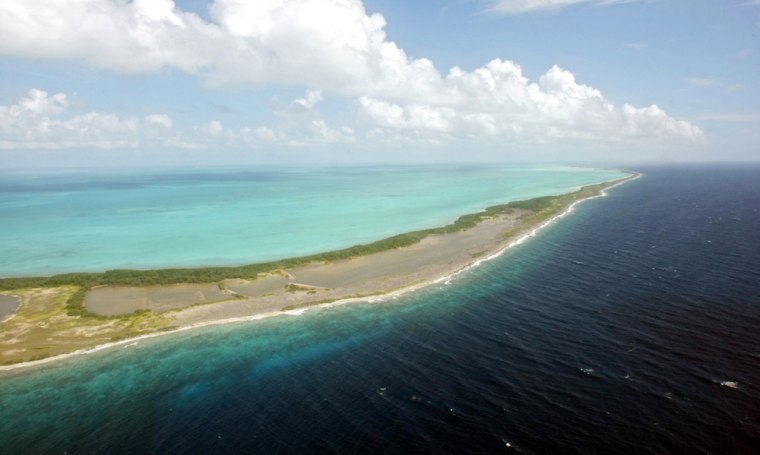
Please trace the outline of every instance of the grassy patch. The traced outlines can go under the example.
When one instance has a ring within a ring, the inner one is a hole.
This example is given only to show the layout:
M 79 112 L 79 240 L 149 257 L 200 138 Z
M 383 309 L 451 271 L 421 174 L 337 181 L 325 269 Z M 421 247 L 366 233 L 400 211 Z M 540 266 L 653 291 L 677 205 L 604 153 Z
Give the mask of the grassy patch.
M 82 290 L 72 285 L 54 288 L 44 288 L 20 289 L 13 291 L 21 297 L 22 302 L 15 316 L 4 323 L 0 332 L 0 364 L 11 364 L 45 358 L 99 345 L 117 338 L 127 338 L 157 330 L 168 325 L 168 319 L 148 311 L 140 311 L 118 318 L 89 317 L 87 313 L 80 313 L 70 307 L 71 298 Z
M 320 288 L 313 286 L 300 285 L 295 283 L 289 283 L 285 285 L 286 292 L 294 292 L 303 291 L 309 294 L 315 294 L 318 290 L 322 290 L 324 288 Z

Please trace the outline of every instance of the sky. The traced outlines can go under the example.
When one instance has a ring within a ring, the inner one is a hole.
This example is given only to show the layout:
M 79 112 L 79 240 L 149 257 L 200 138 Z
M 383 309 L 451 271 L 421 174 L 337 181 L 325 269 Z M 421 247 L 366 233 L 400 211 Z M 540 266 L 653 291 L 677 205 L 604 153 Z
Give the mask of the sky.
M 0 168 L 322 163 L 505 161 L 602 163 L 760 160 L 760 0 L 68 0 L 4 0 L 0 5 Z

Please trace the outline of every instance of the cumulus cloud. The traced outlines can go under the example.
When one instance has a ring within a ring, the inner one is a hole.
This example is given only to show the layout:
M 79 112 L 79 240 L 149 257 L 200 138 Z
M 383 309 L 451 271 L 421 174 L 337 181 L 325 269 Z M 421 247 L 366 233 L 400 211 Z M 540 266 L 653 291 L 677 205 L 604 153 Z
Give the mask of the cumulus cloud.
M 0 54 L 26 57 L 83 60 L 95 66 L 127 73 L 146 73 L 169 67 L 193 74 L 201 74 L 210 84 L 256 86 L 272 84 L 290 84 L 350 93 L 395 89 L 406 92 L 424 88 L 423 72 L 434 78 L 436 73 L 430 60 L 411 60 L 398 46 L 386 39 L 384 17 L 378 14 L 367 15 L 361 0 L 273 0 L 264 2 L 239 0 L 217 0 L 210 5 L 211 23 L 194 14 L 182 11 L 170 0 L 79 0 L 71 2 L 30 2 L 26 0 L 8 0 L 0 3 Z
M 449 102 L 435 105 L 411 102 L 407 103 L 396 103 L 363 96 L 360 101 L 363 112 L 377 124 L 386 128 L 418 130 L 461 136 L 482 136 L 515 137 L 538 142 L 562 138 L 605 140 L 644 140 L 678 138 L 695 141 L 703 140 L 703 131 L 687 122 L 671 118 L 660 108 L 655 105 L 644 108 L 637 108 L 626 104 L 618 108 L 605 98 L 599 90 L 578 83 L 572 73 L 555 66 L 533 83 L 522 74 L 522 69 L 514 63 L 497 59 L 470 73 L 453 67 L 445 79 L 442 93 L 448 94 Z
M 15 104 L 0 107 L 0 149 L 42 149 L 79 147 L 112 148 L 135 147 L 138 143 L 137 134 L 140 122 L 134 118 L 121 118 L 113 114 L 94 112 L 73 115 L 68 111 L 69 102 L 68 97 L 62 93 L 50 95 L 42 90 L 32 89 Z
M 283 145 L 299 146 L 314 144 L 336 143 L 340 142 L 349 143 L 356 141 L 354 129 L 347 126 L 331 127 L 316 108 L 317 104 L 325 98 L 320 90 L 306 90 L 304 96 L 298 97 L 287 103 L 283 103 L 276 96 L 272 101 L 271 105 L 276 125 L 260 126 L 248 129 L 242 135 L 247 142 L 252 143 L 285 144 Z
M 322 90 L 307 90 L 303 97 L 298 97 L 287 103 L 282 101 L 275 95 L 270 102 L 270 108 L 275 115 L 281 117 L 290 117 L 309 116 L 317 114 L 316 106 L 324 99 Z
M 259 142 L 283 144 L 294 146 L 299 146 L 311 144 L 338 143 L 338 142 L 351 143 L 355 141 L 355 133 L 352 127 L 344 126 L 335 128 L 330 125 L 315 108 L 317 104 L 324 99 L 321 91 L 307 90 L 304 96 L 294 99 L 288 105 L 283 105 L 278 99 L 273 100 L 273 110 L 279 123 L 275 127 L 262 126 L 248 130 L 243 136 L 250 142 Z
M 196 72 L 206 64 L 206 54 L 218 43 L 213 43 L 214 27 L 207 24 L 195 15 L 178 11 L 172 0 L 137 0 L 130 2 L 111 0 L 78 0 L 67 2 L 32 2 L 21 0 L 11 0 L 0 4 L 0 51 L 5 54 L 26 57 L 61 59 L 82 59 L 96 66 L 129 73 L 136 73 L 157 70 L 165 66 L 172 66 L 188 72 Z
M 224 128 L 221 122 L 217 120 L 213 120 L 203 125 L 200 129 L 204 134 L 208 134 L 210 136 L 215 137 L 220 135 L 224 132 Z
M 304 97 L 293 100 L 289 106 L 309 107 L 308 116 L 301 113 L 278 116 L 284 120 L 275 127 L 253 126 L 238 128 L 227 127 L 220 120 L 211 120 L 201 124 L 175 129 L 173 119 L 167 114 L 150 114 L 141 119 L 134 117 L 123 118 L 113 114 L 92 111 L 81 113 L 71 112 L 69 97 L 62 93 L 51 94 L 40 89 L 31 89 L 14 104 L 0 107 L 0 150 L 29 149 L 98 148 L 102 149 L 135 148 L 145 144 L 160 145 L 172 148 L 201 149 L 221 146 L 242 147 L 264 144 L 275 144 L 295 146 L 341 142 L 348 143 L 355 142 L 355 131 L 349 127 L 332 127 L 312 108 L 321 98 L 321 93 L 308 91 Z
M 355 131 L 349 127 L 332 128 L 323 118 L 302 121 L 296 128 L 291 124 L 282 124 L 274 126 L 247 126 L 237 129 L 223 127 L 220 122 L 214 121 L 193 127 L 185 132 L 179 132 L 173 136 L 166 139 L 164 145 L 174 148 L 195 149 L 210 149 L 220 146 L 242 148 L 277 145 L 296 147 L 309 145 L 335 143 L 353 143 L 355 139 Z
M 171 67 L 203 78 L 209 85 L 253 88 L 276 85 L 307 87 L 306 96 L 296 99 L 284 110 L 305 112 L 302 126 L 319 138 L 353 138 L 344 128 L 333 129 L 310 113 L 326 92 L 354 99 L 372 127 L 437 135 L 440 140 L 449 135 L 516 137 L 543 140 L 566 137 L 620 140 L 635 138 L 668 138 L 699 140 L 703 135 L 699 128 L 668 116 L 659 107 L 614 107 L 597 89 L 577 83 L 572 73 L 554 66 L 536 82 L 529 81 L 516 63 L 498 59 L 470 72 L 455 67 L 444 75 L 426 58 L 413 58 L 386 36 L 384 16 L 367 13 L 361 0 L 215 0 L 209 7 L 211 21 L 181 10 L 170 0 L 78 0 L 70 2 L 31 2 L 27 0 L 4 0 L 0 5 L 0 54 L 16 56 L 84 61 L 101 68 L 128 73 L 148 73 Z M 625 0 L 501 0 L 492 2 L 494 12 L 513 13 L 560 7 L 576 3 L 610 4 Z M 229 131 L 207 124 L 204 131 L 220 138 Z M 276 139 L 279 128 L 269 128 Z M 256 127 L 246 134 L 257 137 Z
M 304 96 L 296 98 L 288 103 L 281 103 L 278 99 L 273 100 L 274 125 L 250 125 L 241 127 L 227 126 L 217 119 L 176 131 L 163 142 L 167 147 L 189 149 L 211 149 L 220 147 L 239 148 L 256 148 L 262 146 L 301 146 L 334 143 L 353 143 L 355 139 L 355 131 L 348 126 L 332 127 L 315 108 L 316 104 L 324 98 L 320 91 L 307 90 Z
M 160 126 L 167 129 L 171 129 L 173 127 L 173 123 L 172 119 L 168 115 L 162 114 L 152 114 L 145 117 L 145 122 L 150 125 L 155 125 Z
M 187 128 L 174 132 L 174 134 L 168 137 L 164 136 L 164 145 L 172 148 L 193 149 L 199 149 L 208 148 L 214 146 L 231 146 L 236 145 L 239 140 L 239 134 L 235 129 L 226 127 L 220 120 L 212 120 L 207 122 L 190 126 Z
M 303 98 L 298 98 L 294 100 L 292 104 L 303 108 L 307 110 L 313 109 L 317 103 L 323 100 L 322 92 L 318 90 L 309 90 Z
M 264 126 L 253 129 L 245 129 L 240 132 L 242 137 L 248 144 L 277 144 L 291 146 L 302 146 L 318 144 L 339 143 L 353 143 L 355 140 L 355 134 L 353 129 L 349 127 L 333 128 L 324 119 L 315 119 L 304 123 L 300 128 L 295 129 L 281 126 L 277 130 Z

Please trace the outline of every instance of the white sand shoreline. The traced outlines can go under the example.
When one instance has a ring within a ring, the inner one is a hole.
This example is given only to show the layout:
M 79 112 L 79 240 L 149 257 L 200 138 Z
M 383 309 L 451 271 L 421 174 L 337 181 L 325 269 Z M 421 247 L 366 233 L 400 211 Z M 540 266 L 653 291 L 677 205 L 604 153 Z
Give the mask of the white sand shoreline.
M 437 284 L 443 283 L 447 285 L 457 276 L 471 269 L 500 256 L 508 250 L 537 235 L 537 233 L 573 212 L 577 205 L 588 200 L 599 198 L 607 196 L 607 190 L 611 189 L 642 177 L 639 172 L 630 177 L 625 178 L 602 190 L 599 194 L 580 199 L 572 203 L 560 213 L 550 218 L 484 258 L 478 259 L 448 274 L 378 295 L 345 298 L 325 303 L 312 305 L 290 310 L 281 310 L 257 313 L 247 316 L 212 320 L 181 326 L 167 330 L 154 332 L 107 343 L 37 360 L 8 365 L 0 365 L 0 372 L 5 372 L 42 366 L 79 356 L 98 353 L 114 348 L 136 344 L 143 340 L 180 333 L 201 328 L 214 326 L 248 322 L 272 318 L 278 316 L 300 315 L 309 310 L 325 309 L 358 302 L 380 302 L 398 297 Z

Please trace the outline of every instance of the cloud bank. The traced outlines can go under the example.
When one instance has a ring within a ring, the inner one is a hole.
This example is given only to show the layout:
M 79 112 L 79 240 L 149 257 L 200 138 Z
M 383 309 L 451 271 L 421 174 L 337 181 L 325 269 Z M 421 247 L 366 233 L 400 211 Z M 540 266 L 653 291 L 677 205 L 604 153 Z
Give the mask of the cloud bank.
M 401 132 L 445 142 L 450 137 L 517 139 L 544 143 L 565 138 L 616 141 L 701 141 L 705 135 L 697 126 L 672 118 L 656 105 L 640 108 L 628 105 L 616 106 L 594 88 L 578 83 L 571 72 L 554 66 L 536 81 L 529 80 L 515 62 L 497 59 L 470 72 L 454 67 L 444 76 L 429 59 L 412 57 L 386 36 L 384 16 L 367 13 L 361 0 L 216 0 L 209 6 L 210 22 L 178 8 L 172 0 L 74 0 L 67 2 L 31 2 L 27 0 L 5 0 L 0 6 L 0 55 L 56 60 L 83 61 L 92 66 L 121 73 L 143 74 L 171 68 L 200 77 L 210 86 L 250 89 L 272 86 L 291 86 L 308 88 L 306 96 L 295 101 L 295 106 L 309 111 L 327 92 L 354 100 L 372 132 Z M 493 3 L 494 10 L 511 13 L 558 7 L 581 2 L 602 4 L 619 2 L 611 0 L 504 0 Z M 136 120 L 94 115 L 95 131 L 113 130 L 119 138 Z M 330 129 L 322 119 L 310 119 L 308 126 L 316 134 L 333 138 L 348 131 Z M 248 133 L 277 140 L 276 130 L 263 126 L 251 129 Z M 155 116 L 146 121 L 154 127 L 173 128 L 170 119 Z M 222 138 L 221 128 L 207 125 L 207 132 Z M 59 131 L 68 129 L 68 121 L 50 126 Z M 87 133 L 82 139 L 97 144 L 92 133 Z M 54 106 L 58 101 L 51 98 L 46 101 Z M 37 119 L 55 117 L 39 114 Z
M 99 148 L 104 149 L 137 147 L 137 132 L 141 122 L 135 118 L 121 118 L 112 114 L 91 112 L 75 115 L 69 114 L 69 98 L 61 93 L 50 95 L 43 90 L 32 89 L 15 104 L 8 106 L 0 106 L 0 149 L 45 149 L 83 147 Z M 148 117 L 147 123 L 154 123 L 158 118 Z
M 472 136 L 519 137 L 529 141 L 542 142 L 565 138 L 597 140 L 644 140 L 678 138 L 694 141 L 702 140 L 704 135 L 700 129 L 687 122 L 671 118 L 660 108 L 655 105 L 644 108 L 637 108 L 626 104 L 618 108 L 604 98 L 599 90 L 577 83 L 573 74 L 555 66 L 539 78 L 538 82 L 532 82 L 524 76 L 520 67 L 513 62 L 496 59 L 470 73 L 454 67 L 443 81 L 441 91 L 442 98 L 447 94 L 449 101 L 435 105 L 420 103 L 410 100 L 405 103 L 394 103 L 369 97 L 361 97 L 360 103 L 365 112 L 378 124 L 389 128 L 423 130 Z
M 345 126 L 337 128 L 331 127 L 313 107 L 321 100 L 321 92 L 308 91 L 303 98 L 296 98 L 287 107 L 274 111 L 279 121 L 276 125 L 258 125 L 231 128 L 216 119 L 197 125 L 175 129 L 174 121 L 168 114 L 154 113 L 140 118 L 133 116 L 124 118 L 111 113 L 92 111 L 79 113 L 70 108 L 69 96 L 63 93 L 50 94 L 41 89 L 31 89 L 15 103 L 7 106 L 0 105 L 0 150 L 31 150 L 84 148 L 107 149 L 125 149 L 143 146 L 160 146 L 182 149 L 200 149 L 220 146 L 245 147 L 276 144 L 290 146 L 335 143 L 354 143 L 354 130 Z

